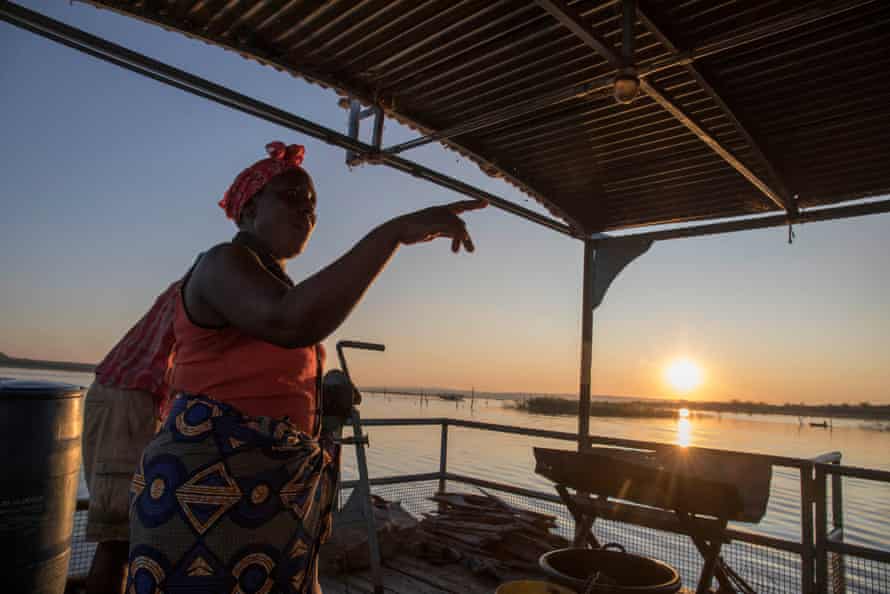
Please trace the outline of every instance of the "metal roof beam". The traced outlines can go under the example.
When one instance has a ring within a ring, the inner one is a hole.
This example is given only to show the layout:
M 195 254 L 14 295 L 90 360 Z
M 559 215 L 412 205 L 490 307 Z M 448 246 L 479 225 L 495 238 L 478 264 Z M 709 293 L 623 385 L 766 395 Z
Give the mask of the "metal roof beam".
M 706 130 L 693 118 L 677 105 L 658 88 L 645 78 L 641 78 L 639 82 L 640 88 L 688 129 L 751 183 L 779 208 L 786 210 L 786 205 L 780 194 L 741 161 Z M 534 1 L 570 30 L 581 40 L 596 51 L 617 70 L 621 71 L 624 66 L 624 62 L 620 54 L 607 42 L 590 29 L 579 13 L 569 6 L 562 0 L 536 0 Z
M 546 11 L 579 39 L 592 48 L 614 68 L 619 69 L 623 64 L 622 59 L 610 42 L 604 39 L 590 28 L 579 12 L 562 0 L 534 0 L 538 5 Z
M 361 154 L 379 154 L 382 164 L 470 197 L 485 200 L 495 207 L 566 235 L 578 238 L 578 233 L 567 225 L 419 164 L 393 155 L 380 154 L 377 148 L 306 119 L 148 57 L 13 3 L 2 1 L 0 5 L 0 20 L 102 60 L 176 88 L 322 141 Z
M 671 68 L 685 65 L 792 30 L 807 26 L 868 4 L 873 3 L 877 0 L 849 0 L 829 8 L 817 7 L 803 10 L 799 14 L 773 22 L 766 26 L 704 42 L 694 48 L 683 51 L 678 51 L 671 56 L 651 59 L 637 66 L 637 73 L 640 78 L 650 76 Z M 539 96 L 534 99 L 486 114 L 478 118 L 386 148 L 384 152 L 396 154 L 437 141 L 441 141 L 499 124 L 569 99 L 593 94 L 612 89 L 614 76 L 610 75 L 574 87 Z
M 782 206 L 791 217 L 796 216 L 798 212 L 797 206 L 792 195 L 788 190 L 772 161 L 764 153 L 759 142 L 750 132 L 709 81 L 692 62 L 681 66 L 696 82 L 699 86 L 727 118 L 735 130 L 745 141 L 751 149 L 756 159 L 769 175 Z M 647 0 L 638 0 L 637 15 L 647 29 L 667 48 L 676 55 L 680 53 L 679 49 L 666 33 L 665 20 Z M 657 22 L 654 18 L 657 14 Z
M 646 79 L 640 79 L 640 88 L 656 102 L 667 111 L 685 127 L 698 137 L 705 144 L 745 178 L 779 208 L 785 210 L 785 205 L 781 196 L 756 174 L 752 171 L 729 150 L 700 125 L 698 121 L 677 105 L 658 88 Z
M 537 113 L 542 109 L 573 98 L 585 96 L 595 92 L 609 89 L 612 84 L 612 76 L 607 76 L 553 93 L 549 93 L 528 101 L 518 103 L 504 109 L 495 111 L 448 128 L 412 139 L 402 143 L 385 148 L 384 153 L 395 154 L 433 142 L 455 137 L 460 135 L 480 130 L 524 115 Z
M 795 11 L 793 15 L 772 21 L 768 25 L 744 30 L 735 34 L 723 35 L 711 40 L 702 42 L 694 47 L 665 58 L 660 58 L 652 61 L 651 66 L 640 68 L 639 76 L 661 71 L 668 67 L 690 63 L 713 56 L 800 28 L 807 27 L 816 23 L 874 3 L 880 0 L 837 0 L 826 6 L 816 5 Z
M 790 222 L 785 214 L 735 220 L 655 231 L 632 233 L 622 235 L 594 234 L 591 238 L 594 244 L 627 238 L 650 239 L 654 241 L 696 237 L 749 230 L 787 226 Z M 811 209 L 800 212 L 794 223 L 799 224 L 827 221 L 878 214 L 890 213 L 890 199 L 841 206 Z

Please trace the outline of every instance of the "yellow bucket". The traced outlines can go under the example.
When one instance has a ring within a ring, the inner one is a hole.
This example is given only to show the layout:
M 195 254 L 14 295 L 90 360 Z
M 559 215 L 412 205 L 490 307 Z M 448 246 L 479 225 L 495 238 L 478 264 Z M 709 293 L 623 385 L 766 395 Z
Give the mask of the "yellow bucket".
M 498 587 L 494 594 L 577 594 L 575 591 L 559 585 L 550 582 L 538 580 L 519 580 L 505 583 Z

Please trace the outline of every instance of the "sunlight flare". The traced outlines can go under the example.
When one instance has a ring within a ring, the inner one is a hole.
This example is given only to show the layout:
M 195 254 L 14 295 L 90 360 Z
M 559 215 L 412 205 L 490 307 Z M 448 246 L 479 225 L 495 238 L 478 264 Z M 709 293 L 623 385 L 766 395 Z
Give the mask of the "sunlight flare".
M 687 418 L 679 418 L 677 424 L 677 434 L 675 442 L 682 447 L 687 447 L 691 445 L 692 441 L 692 422 Z
M 700 386 L 703 380 L 702 373 L 700 366 L 692 360 L 685 358 L 672 360 L 665 370 L 665 377 L 669 385 L 676 391 L 682 393 L 690 392 Z

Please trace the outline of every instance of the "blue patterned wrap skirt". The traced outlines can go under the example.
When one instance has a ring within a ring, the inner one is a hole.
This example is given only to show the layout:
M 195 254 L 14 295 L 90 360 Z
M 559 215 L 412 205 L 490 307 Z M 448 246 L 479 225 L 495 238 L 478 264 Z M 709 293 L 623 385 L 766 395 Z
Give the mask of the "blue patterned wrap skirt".
M 318 548 L 329 533 L 339 465 L 339 446 L 327 437 L 315 439 L 300 431 L 285 418 L 247 417 L 230 406 L 203 396 L 179 395 L 163 427 L 145 450 L 131 486 L 128 594 L 197 593 L 316 593 Z

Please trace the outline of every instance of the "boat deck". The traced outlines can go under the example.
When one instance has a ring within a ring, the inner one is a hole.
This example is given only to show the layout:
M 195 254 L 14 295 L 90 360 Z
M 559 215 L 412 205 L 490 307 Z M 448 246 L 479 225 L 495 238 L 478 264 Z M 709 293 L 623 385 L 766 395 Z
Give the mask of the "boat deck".
M 469 569 L 457 563 L 442 565 L 435 565 L 408 555 L 401 555 L 383 562 L 383 570 L 384 592 L 392 594 L 436 594 L 443 593 L 466 594 L 493 594 L 500 584 L 494 578 L 474 575 Z M 373 594 L 374 590 L 370 570 L 334 575 L 321 575 L 319 579 L 324 594 Z M 518 574 L 512 579 L 544 579 L 540 576 L 523 576 Z M 678 594 L 691 594 L 694 590 L 683 588 Z
M 890 592 L 890 552 L 880 548 L 845 542 L 839 528 L 847 530 L 875 520 L 876 516 L 863 517 L 850 527 L 835 522 L 844 517 L 832 510 L 844 508 L 844 480 L 868 481 L 881 487 L 890 485 L 890 472 L 839 465 L 839 453 L 828 453 L 813 459 L 751 454 L 779 469 L 794 499 L 795 487 L 800 489 L 800 501 L 815 501 L 815 515 L 802 514 L 799 537 L 778 537 L 747 529 L 731 529 L 731 541 L 723 546 L 722 556 L 756 591 L 794 594 L 817 591 L 816 578 L 828 591 L 833 583 L 844 589 L 866 593 Z M 434 497 L 443 490 L 473 494 L 477 491 L 497 496 L 511 506 L 556 517 L 556 532 L 567 540 L 575 533 L 572 515 L 554 494 L 448 471 L 446 446 L 440 449 L 440 471 L 424 474 L 372 477 L 372 493 L 390 502 L 397 502 L 417 520 L 435 515 L 440 506 Z M 701 557 L 689 536 L 636 522 L 598 520 L 596 537 L 603 542 L 620 542 L 631 552 L 662 560 L 679 570 L 686 588 L 695 588 L 702 566 Z M 479 576 L 458 563 L 435 564 L 415 558 L 408 551 L 385 562 L 384 579 L 386 593 L 430 592 L 493 593 L 499 584 L 494 578 Z M 444 435 L 447 427 L 497 432 L 551 440 L 576 441 L 577 435 L 540 429 L 515 427 L 460 419 L 398 419 L 366 419 L 367 427 L 438 425 Z M 83 581 L 91 563 L 95 545 L 84 540 L 88 500 L 79 501 L 73 527 L 69 593 L 82 592 Z M 321 576 L 325 593 L 373 592 L 373 583 L 368 570 L 349 574 Z M 596 436 L 591 444 L 638 449 L 649 443 Z M 344 506 L 357 482 L 344 480 L 340 503 Z M 816 476 L 815 486 L 802 478 Z M 453 431 L 450 442 L 454 444 L 459 431 Z M 664 447 L 653 442 L 652 447 Z
M 454 593 L 465 594 L 492 594 L 499 584 L 493 577 L 474 575 L 469 569 L 458 563 L 435 565 L 409 555 L 400 555 L 383 562 L 383 574 L 384 588 L 386 593 L 411 594 Z M 374 589 L 370 569 L 358 572 L 346 573 L 335 575 L 321 575 L 319 578 L 324 594 L 346 594 L 373 593 Z M 519 579 L 524 576 L 515 576 Z

